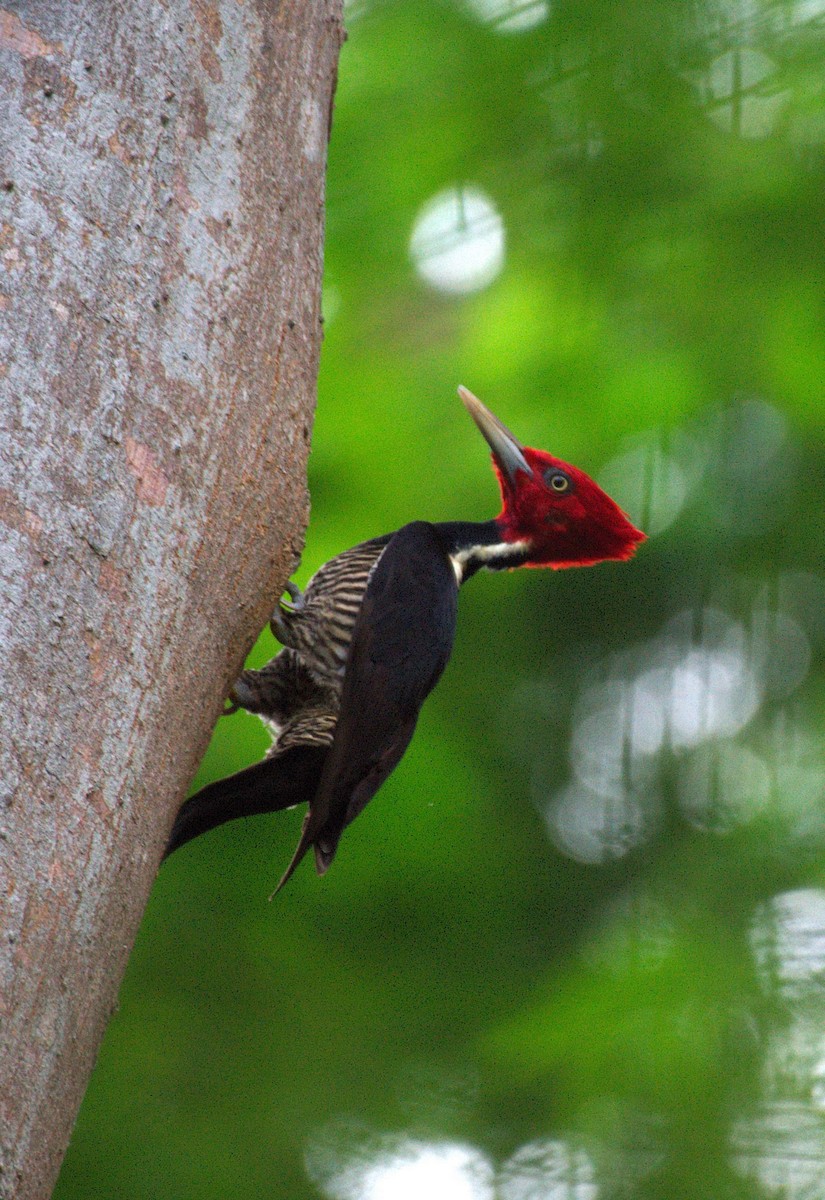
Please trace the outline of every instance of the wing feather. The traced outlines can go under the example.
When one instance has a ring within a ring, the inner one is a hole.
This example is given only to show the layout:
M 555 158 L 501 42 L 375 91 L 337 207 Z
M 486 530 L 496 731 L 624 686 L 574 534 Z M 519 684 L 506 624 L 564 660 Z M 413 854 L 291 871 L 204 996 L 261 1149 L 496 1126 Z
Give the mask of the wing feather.
M 452 564 L 432 524 L 417 521 L 402 528 L 391 539 L 372 572 L 354 629 L 344 674 L 340 712 L 332 744 L 295 853 L 276 891 L 285 884 L 310 847 L 315 845 L 318 870 L 322 873 L 330 865 L 343 829 L 358 815 L 399 762 L 413 734 L 420 709 L 450 659 L 455 630 L 458 586 Z

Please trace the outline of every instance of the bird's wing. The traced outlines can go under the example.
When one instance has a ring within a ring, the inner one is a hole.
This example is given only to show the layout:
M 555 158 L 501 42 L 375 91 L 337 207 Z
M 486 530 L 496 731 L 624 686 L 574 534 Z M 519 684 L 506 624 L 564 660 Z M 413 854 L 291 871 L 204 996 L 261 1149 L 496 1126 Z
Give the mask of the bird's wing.
M 372 572 L 354 629 L 343 680 L 340 712 L 333 742 L 295 854 L 278 888 L 287 881 L 311 845 L 315 845 L 318 870 L 321 874 L 331 863 L 343 828 L 362 810 L 400 760 L 412 736 L 420 708 L 447 664 L 454 639 L 458 585 L 451 562 L 432 525 L 417 521 L 402 528 L 391 539 Z

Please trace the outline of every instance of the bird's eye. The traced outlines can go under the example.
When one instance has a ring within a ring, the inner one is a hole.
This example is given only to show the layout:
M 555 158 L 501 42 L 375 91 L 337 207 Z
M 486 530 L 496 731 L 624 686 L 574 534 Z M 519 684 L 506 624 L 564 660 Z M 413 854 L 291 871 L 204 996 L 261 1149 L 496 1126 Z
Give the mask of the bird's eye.
M 562 472 L 557 470 L 550 470 L 545 475 L 545 481 L 549 488 L 557 494 L 562 494 L 568 491 L 570 487 L 570 480 L 568 476 Z

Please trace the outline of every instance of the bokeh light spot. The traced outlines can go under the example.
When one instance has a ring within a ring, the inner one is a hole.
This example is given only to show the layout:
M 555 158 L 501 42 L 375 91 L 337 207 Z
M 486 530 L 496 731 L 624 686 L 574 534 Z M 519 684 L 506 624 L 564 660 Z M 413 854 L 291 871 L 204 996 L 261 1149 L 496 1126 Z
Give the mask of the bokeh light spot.
M 733 1164 L 741 1174 L 756 1179 L 770 1196 L 790 1200 L 814 1200 L 825 1195 L 825 1121 L 821 1115 L 802 1103 L 790 1099 L 764 1104 L 758 1114 L 737 1123 L 732 1134 Z
M 749 139 L 758 139 L 771 135 L 788 93 L 772 91 L 768 81 L 776 73 L 776 66 L 772 59 L 760 51 L 745 47 L 727 51 L 715 59 L 710 65 L 703 83 L 704 102 L 709 119 L 726 133 L 733 133 Z
M 501 1200 L 596 1200 L 598 1193 L 593 1163 L 582 1149 L 572 1147 L 565 1142 L 557 1140 L 542 1140 L 522 1146 L 503 1167 L 500 1176 L 498 1194 Z
M 821 1004 L 799 1006 L 769 1033 L 762 1071 L 763 1086 L 767 1096 L 792 1096 L 804 1100 L 820 1112 L 825 1111 L 825 1031 Z
M 700 830 L 722 834 L 746 824 L 765 808 L 770 798 L 771 778 L 767 764 L 756 754 L 732 742 L 715 742 L 699 748 L 681 762 L 678 782 L 680 807 L 688 822 Z
M 772 603 L 766 588 L 755 605 L 751 620 L 751 657 L 753 664 L 763 681 L 766 691 L 773 696 L 782 698 L 791 694 L 807 676 L 811 663 L 811 647 L 808 637 L 800 624 Z
M 348 1140 L 345 1128 L 319 1135 L 307 1151 L 307 1169 L 312 1180 L 329 1200 L 427 1200 L 494 1200 L 494 1172 L 486 1157 L 473 1147 L 454 1142 L 430 1142 L 409 1138 L 367 1138 L 355 1131 Z
M 770 738 L 770 761 L 774 790 L 773 803 L 786 828 L 786 835 L 796 847 L 809 849 L 825 845 L 825 807 L 822 802 L 825 791 L 825 766 L 820 732 L 795 716 L 781 709 L 775 716 Z
M 591 866 L 620 859 L 647 839 L 655 826 L 658 806 L 654 796 L 631 792 L 617 785 L 612 791 L 596 791 L 577 779 L 558 794 L 545 809 L 545 819 L 554 842 L 560 851 L 574 860 Z
M 367 12 L 369 5 L 369 0 L 344 0 L 344 13 L 346 22 L 350 24 L 362 16 Z
M 503 221 L 493 202 L 480 189 L 468 187 L 452 187 L 434 196 L 423 206 L 415 220 L 410 242 L 410 254 L 419 276 L 429 285 L 439 291 L 456 294 L 468 294 L 482 289 L 490 284 L 502 270 L 505 258 L 505 235 Z
M 465 0 L 466 6 L 478 19 L 494 28 L 499 33 L 516 33 L 525 32 L 538 26 L 548 18 L 550 9 L 548 0 Z
M 437 1145 L 409 1142 L 382 1161 L 377 1161 L 365 1173 L 362 1186 L 358 1193 L 359 1200 L 419 1200 L 423 1197 L 435 1200 L 492 1200 L 492 1171 L 483 1156 L 471 1148 L 454 1144 Z
M 792 7 L 792 14 L 791 18 L 794 24 L 804 24 L 810 22 L 822 21 L 825 17 L 825 0 L 796 0 Z
M 649 536 L 660 533 L 674 522 L 682 510 L 688 494 L 688 479 L 680 464 L 672 457 L 664 453 L 655 436 L 628 452 L 611 461 L 600 474 L 600 483 L 605 489 Z
M 797 617 L 808 636 L 820 645 L 825 644 L 825 579 L 811 572 L 784 572 L 779 578 L 777 585 L 777 607 Z
M 797 837 L 818 837 L 816 797 L 822 792 L 823 763 L 809 752 L 777 756 L 768 744 L 762 754 L 734 742 L 772 697 L 785 698 L 808 674 L 813 653 L 802 625 L 780 609 L 774 598 L 780 588 L 762 587 L 743 622 L 714 604 L 677 613 L 656 637 L 594 667 L 573 709 L 569 741 L 570 781 L 559 788 L 557 763 L 540 755 L 535 761 L 531 786 L 533 799 L 557 848 L 579 862 L 596 864 L 620 858 L 652 837 L 660 822 L 663 781 L 675 762 L 678 800 L 687 822 L 704 832 L 725 833 L 748 823 L 772 803 Z
M 825 889 L 805 888 L 782 893 L 760 907 L 754 921 L 751 936 L 752 947 L 762 983 L 767 991 L 776 991 L 784 1000 L 796 1000 L 813 996 L 825 1001 Z

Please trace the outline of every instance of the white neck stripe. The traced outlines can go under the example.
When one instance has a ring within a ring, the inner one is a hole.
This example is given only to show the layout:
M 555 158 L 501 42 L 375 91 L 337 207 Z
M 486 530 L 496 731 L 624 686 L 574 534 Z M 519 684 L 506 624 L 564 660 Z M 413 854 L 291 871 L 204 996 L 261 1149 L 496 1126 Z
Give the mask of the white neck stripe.
M 451 560 L 458 584 L 461 585 L 468 565 L 476 567 L 492 567 L 495 562 L 511 558 L 520 551 L 526 550 L 528 545 L 527 541 L 519 541 L 510 543 L 506 542 L 489 545 L 479 545 L 463 548 L 449 555 Z

